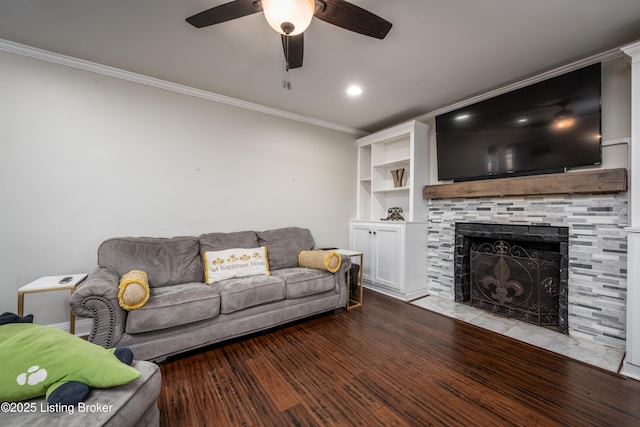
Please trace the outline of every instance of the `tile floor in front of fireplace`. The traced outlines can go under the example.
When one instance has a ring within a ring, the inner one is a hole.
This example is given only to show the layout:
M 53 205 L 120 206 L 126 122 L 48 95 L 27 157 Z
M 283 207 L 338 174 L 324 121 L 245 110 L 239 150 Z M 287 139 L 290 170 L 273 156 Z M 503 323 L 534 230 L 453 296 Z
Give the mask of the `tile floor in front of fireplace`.
M 414 305 L 457 319 L 548 350 L 612 372 L 618 372 L 625 353 L 623 350 L 606 347 L 587 341 L 510 318 L 501 316 L 473 307 L 443 298 L 431 295 L 412 301 Z

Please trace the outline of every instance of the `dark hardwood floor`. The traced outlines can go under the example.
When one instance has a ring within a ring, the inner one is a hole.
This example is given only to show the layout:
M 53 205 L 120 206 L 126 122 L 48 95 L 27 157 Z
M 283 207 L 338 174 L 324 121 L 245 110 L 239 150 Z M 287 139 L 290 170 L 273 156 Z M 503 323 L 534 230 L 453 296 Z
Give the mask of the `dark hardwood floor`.
M 158 401 L 161 413 L 161 426 L 429 426 L 640 426 L 640 383 L 520 342 L 366 290 L 364 304 L 360 309 L 317 317 L 265 333 L 172 359 L 161 365 L 163 387 Z

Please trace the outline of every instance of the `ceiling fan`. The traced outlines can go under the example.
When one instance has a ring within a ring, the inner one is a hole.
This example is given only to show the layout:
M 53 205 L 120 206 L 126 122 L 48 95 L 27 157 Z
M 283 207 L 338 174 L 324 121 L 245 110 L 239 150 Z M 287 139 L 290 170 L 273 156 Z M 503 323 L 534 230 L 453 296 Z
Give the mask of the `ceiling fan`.
M 391 23 L 370 12 L 344 0 L 236 0 L 209 9 L 187 18 L 187 22 L 197 28 L 202 28 L 242 17 L 263 11 L 270 26 L 281 34 L 282 42 L 287 70 L 302 67 L 304 44 L 303 33 L 310 23 L 313 16 L 324 21 L 348 30 L 379 39 L 383 39 L 391 29 Z

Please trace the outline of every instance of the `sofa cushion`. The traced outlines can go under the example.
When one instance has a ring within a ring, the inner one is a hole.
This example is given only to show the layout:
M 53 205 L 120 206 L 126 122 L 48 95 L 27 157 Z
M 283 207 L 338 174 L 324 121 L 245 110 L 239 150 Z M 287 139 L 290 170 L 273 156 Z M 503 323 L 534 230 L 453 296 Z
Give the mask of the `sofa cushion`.
M 98 266 L 113 269 L 120 277 L 132 270 L 141 270 L 147 272 L 150 288 L 191 282 L 202 282 L 204 278 L 204 270 L 200 256 L 198 239 L 194 237 L 180 237 L 168 238 L 126 237 L 108 239 L 101 244 L 98 250 Z
M 313 249 L 314 245 L 314 240 L 309 229 L 294 227 L 277 229 L 259 232 L 257 233 L 259 245 L 266 245 L 268 249 L 269 264 L 272 271 L 284 268 L 298 267 L 298 256 L 301 251 Z
M 302 268 L 301 267 L 283 269 L 272 272 L 273 277 L 278 277 L 283 279 L 286 283 L 286 298 L 291 299 L 303 297 L 310 295 L 327 292 L 335 289 L 335 278 L 333 274 L 325 270 Z
M 260 246 L 258 243 L 256 232 L 252 231 L 241 231 L 243 232 L 213 233 L 203 234 L 198 238 L 200 246 L 200 253 L 201 255 L 208 251 L 216 251 L 237 248 L 252 248 Z
M 235 278 L 221 281 L 211 286 L 219 290 L 221 300 L 220 307 L 221 313 L 227 314 L 250 307 L 285 299 L 286 291 L 285 281 L 281 278 L 275 278 L 271 276 L 253 276 L 249 277 Z
M 201 282 L 188 283 L 152 289 L 150 298 L 146 304 L 139 309 L 129 312 L 127 316 L 126 327 L 126 333 L 140 333 L 169 328 L 215 317 L 220 313 L 220 297 L 217 290 Z

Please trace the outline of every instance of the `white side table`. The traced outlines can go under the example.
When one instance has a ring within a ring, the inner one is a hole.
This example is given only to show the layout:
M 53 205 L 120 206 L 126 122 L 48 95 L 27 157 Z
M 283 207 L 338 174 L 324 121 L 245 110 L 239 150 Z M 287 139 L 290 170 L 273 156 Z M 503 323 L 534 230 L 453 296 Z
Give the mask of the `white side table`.
M 72 295 L 75 290 L 77 285 L 86 279 L 88 275 L 85 272 L 80 274 L 75 274 L 59 276 L 48 276 L 42 277 L 30 283 L 23 286 L 18 289 L 18 315 L 23 317 L 24 309 L 24 295 L 30 293 L 34 293 L 54 291 L 65 290 L 70 290 Z M 75 334 L 75 318 L 72 310 L 70 310 L 70 325 L 69 330 L 71 334 Z M 66 278 L 71 278 L 67 280 Z
M 334 251 L 342 255 L 345 255 L 351 257 L 359 257 L 360 259 L 359 266 L 360 264 L 359 280 L 358 299 L 351 298 L 350 286 L 351 284 L 351 270 L 348 271 L 347 280 L 347 293 L 348 299 L 347 310 L 363 306 L 363 260 L 364 254 L 361 252 L 344 249 L 336 249 Z

